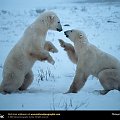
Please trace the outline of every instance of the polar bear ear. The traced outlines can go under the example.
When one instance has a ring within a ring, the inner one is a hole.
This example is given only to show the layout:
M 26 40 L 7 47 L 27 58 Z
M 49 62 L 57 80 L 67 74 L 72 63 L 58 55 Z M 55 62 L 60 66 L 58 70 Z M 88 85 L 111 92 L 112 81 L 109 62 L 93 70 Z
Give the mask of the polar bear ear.
M 50 15 L 49 17 L 48 15 L 48 20 L 52 23 L 54 20 L 55 15 Z
M 52 21 L 54 19 L 55 15 L 51 15 L 50 18 Z

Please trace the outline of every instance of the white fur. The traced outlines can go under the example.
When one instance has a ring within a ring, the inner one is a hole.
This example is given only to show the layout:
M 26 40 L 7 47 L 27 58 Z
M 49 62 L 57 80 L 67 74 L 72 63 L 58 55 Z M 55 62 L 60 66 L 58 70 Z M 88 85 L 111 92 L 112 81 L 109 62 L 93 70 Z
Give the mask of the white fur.
M 115 89 L 120 90 L 120 61 L 111 55 L 102 51 L 95 46 L 89 43 L 86 36 L 84 32 L 77 30 L 69 30 L 64 32 L 67 38 L 68 37 L 74 43 L 74 47 L 72 47 L 72 50 L 69 46 L 69 51 L 74 51 L 73 48 L 75 49 L 75 52 L 71 54 L 72 56 L 71 62 L 74 57 L 74 61 L 77 60 L 77 62 L 74 62 L 77 64 L 75 76 L 72 84 L 68 92 L 76 92 L 83 87 L 89 75 L 92 75 L 98 78 L 100 82 L 104 89 L 105 90 L 100 90 L 101 95 L 102 94 L 105 94 L 111 90 Z M 64 42 L 64 47 L 66 48 L 68 47 L 67 43 L 65 43 L 63 40 L 62 44 Z M 67 49 L 68 54 L 70 54 Z M 75 58 L 77 55 L 77 59 Z
M 33 75 L 32 70 L 31 70 L 36 60 L 41 60 L 39 61 L 46 60 L 53 65 L 55 62 L 52 58 L 47 50 L 45 50 L 45 48 L 46 40 L 45 42 L 47 32 L 49 29 L 58 31 L 62 31 L 62 29 L 59 18 L 57 16 L 54 12 L 48 11 L 43 13 L 25 30 L 25 31 L 23 35 L 16 45 L 13 48 L 8 55 L 5 61 L 3 69 L 3 80 L 0 87 L 0 92 L 13 92 L 19 89 L 22 90 L 27 89 L 28 86 L 32 83 L 33 79 Z M 47 47 L 51 47 L 52 46 L 48 43 Z

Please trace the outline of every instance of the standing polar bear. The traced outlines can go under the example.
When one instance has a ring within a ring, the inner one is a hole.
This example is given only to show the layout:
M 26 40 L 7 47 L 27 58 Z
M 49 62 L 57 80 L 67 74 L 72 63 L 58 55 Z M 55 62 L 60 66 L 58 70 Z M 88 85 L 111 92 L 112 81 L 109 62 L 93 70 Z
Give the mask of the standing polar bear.
M 31 69 L 34 64 L 36 60 L 41 60 L 39 61 L 47 60 L 49 63 L 54 64 L 55 62 L 51 56 L 50 57 L 49 51 L 53 52 L 57 52 L 57 50 L 53 44 L 51 42 L 47 41 L 47 42 L 45 41 L 47 32 L 49 30 L 62 31 L 62 27 L 59 19 L 55 13 L 51 11 L 48 11 L 43 13 L 25 30 L 25 31 L 23 35 L 16 45 L 14 46 L 8 55 L 5 61 L 3 69 L 3 80 L 0 87 L 0 92 L 4 92 L 9 93 L 13 92 L 17 90 L 23 90 L 27 89 L 30 84 L 32 83 L 33 79 L 33 73 Z
M 75 93 L 84 86 L 85 83 L 89 75 L 92 75 L 98 78 L 100 82 L 104 89 L 102 90 L 98 90 L 99 93 L 104 95 L 105 94 L 109 92 L 111 90 L 116 89 L 120 91 L 120 61 L 119 61 L 114 57 L 102 51 L 93 45 L 89 43 L 86 36 L 84 32 L 78 30 L 72 29 L 74 30 L 69 30 L 64 32 L 64 33 L 74 44 L 74 48 L 71 44 L 67 43 L 60 39 L 59 41 L 61 45 L 61 47 L 63 47 L 67 53 L 70 59 L 73 63 L 77 64 L 75 76 L 72 84 L 70 87 L 69 91 L 66 93 Z

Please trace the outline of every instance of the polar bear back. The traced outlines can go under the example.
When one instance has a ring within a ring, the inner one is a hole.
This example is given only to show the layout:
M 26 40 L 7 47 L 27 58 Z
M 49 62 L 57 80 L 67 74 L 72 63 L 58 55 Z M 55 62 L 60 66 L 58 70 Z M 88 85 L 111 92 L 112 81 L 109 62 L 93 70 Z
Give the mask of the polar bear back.
M 90 68 L 92 72 L 94 74 L 98 74 L 101 70 L 106 69 L 112 68 L 115 69 L 120 69 L 120 61 L 113 56 L 107 53 L 106 53 L 103 51 L 99 49 L 95 46 L 91 44 L 90 43 L 88 47 L 87 45 L 87 51 L 86 51 L 88 56 L 90 57 L 90 59 L 88 58 L 88 60 L 86 59 L 88 62 L 87 66 L 89 70 Z

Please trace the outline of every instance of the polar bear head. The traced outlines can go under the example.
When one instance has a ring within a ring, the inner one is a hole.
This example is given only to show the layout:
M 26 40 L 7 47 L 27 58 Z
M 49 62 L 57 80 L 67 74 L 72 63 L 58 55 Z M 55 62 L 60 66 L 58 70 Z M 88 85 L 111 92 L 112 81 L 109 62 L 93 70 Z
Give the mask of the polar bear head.
M 74 29 L 66 31 L 64 33 L 66 36 L 67 37 L 73 42 L 75 43 L 76 42 L 85 43 L 83 42 L 88 42 L 86 35 L 83 31 L 78 30 Z
M 38 19 L 38 20 L 43 21 L 41 22 L 45 25 L 43 26 L 46 27 L 48 29 L 58 31 L 60 31 L 58 32 L 62 31 L 62 27 L 60 21 L 58 17 L 54 12 L 50 11 L 45 11 L 47 12 L 43 12 Z

